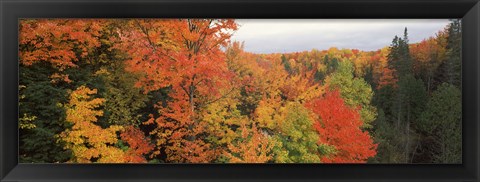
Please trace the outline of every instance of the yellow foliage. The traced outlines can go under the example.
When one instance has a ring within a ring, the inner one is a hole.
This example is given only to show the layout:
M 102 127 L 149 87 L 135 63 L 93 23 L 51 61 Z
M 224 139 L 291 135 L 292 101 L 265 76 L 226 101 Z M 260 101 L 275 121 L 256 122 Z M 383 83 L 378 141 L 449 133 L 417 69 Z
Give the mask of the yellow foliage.
M 276 141 L 271 139 L 268 135 L 264 134 L 259 130 L 257 128 L 255 124 L 251 124 L 251 128 L 247 126 L 249 124 L 248 119 L 244 119 L 241 124 L 240 131 L 240 141 L 236 144 L 229 144 L 227 152 L 226 151 L 224 155 L 228 158 L 230 163 L 265 163 L 273 159 L 273 149 L 277 143 Z
M 73 154 L 73 158 L 71 162 L 88 163 L 93 162 L 110 163 L 119 163 L 124 162 L 124 152 L 120 149 L 112 146 L 118 141 L 116 132 L 122 130 L 121 126 L 113 125 L 105 129 L 95 123 L 98 117 L 104 115 L 102 110 L 94 110 L 103 105 L 106 99 L 98 98 L 94 98 L 92 99 L 90 95 L 96 94 L 98 90 L 94 89 L 92 90 L 85 86 L 81 86 L 71 93 L 69 103 L 65 105 L 67 110 L 66 112 L 67 116 L 66 121 L 73 124 L 71 129 L 68 129 L 60 134 L 61 140 L 63 140 L 66 144 L 65 148 L 71 150 Z
M 281 103 L 282 103 L 280 98 L 264 98 L 259 102 L 258 106 L 255 111 L 255 121 L 258 122 L 258 126 L 262 128 L 266 128 L 273 129 L 278 125 L 278 122 L 283 120 L 284 116 L 282 116 L 282 111 L 281 113 L 282 108 Z

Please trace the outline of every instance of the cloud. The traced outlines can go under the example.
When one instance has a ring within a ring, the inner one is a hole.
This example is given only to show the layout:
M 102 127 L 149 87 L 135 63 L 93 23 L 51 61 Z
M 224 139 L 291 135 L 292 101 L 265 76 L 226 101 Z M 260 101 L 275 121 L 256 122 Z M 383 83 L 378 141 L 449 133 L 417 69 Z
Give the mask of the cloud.
M 293 19 L 238 19 L 237 21 L 241 26 L 235 33 L 231 40 L 245 42 L 245 50 L 250 52 L 259 53 L 286 52 L 291 52 L 315 49 L 323 50 L 331 47 L 346 48 L 354 48 L 367 51 L 379 49 L 389 45 L 395 35 L 403 36 L 404 27 L 408 28 L 410 42 L 414 43 L 435 35 L 439 31 L 443 29 L 449 22 L 447 19 L 366 19 L 361 20 L 331 19 L 303 19 L 299 20 Z

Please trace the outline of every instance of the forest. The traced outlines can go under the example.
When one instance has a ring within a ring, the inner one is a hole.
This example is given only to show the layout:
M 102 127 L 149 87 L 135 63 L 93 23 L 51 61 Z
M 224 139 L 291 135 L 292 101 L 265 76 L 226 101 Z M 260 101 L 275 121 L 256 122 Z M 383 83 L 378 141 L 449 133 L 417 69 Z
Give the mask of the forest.
M 454 20 L 436 35 L 417 43 L 409 43 L 408 26 L 404 30 L 404 34 L 393 37 L 391 44 L 375 51 L 352 49 L 305 50 L 300 52 L 261 54 L 244 51 L 244 42 L 231 41 L 231 37 L 240 26 L 234 19 L 20 19 L 19 28 L 19 162 L 24 163 L 462 163 L 461 20 Z

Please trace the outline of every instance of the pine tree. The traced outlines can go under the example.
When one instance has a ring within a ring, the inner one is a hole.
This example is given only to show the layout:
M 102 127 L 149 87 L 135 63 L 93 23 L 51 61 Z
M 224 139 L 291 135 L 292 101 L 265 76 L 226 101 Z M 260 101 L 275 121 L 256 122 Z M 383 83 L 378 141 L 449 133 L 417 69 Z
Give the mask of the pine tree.
M 441 85 L 433 93 L 427 104 L 427 109 L 423 112 L 417 125 L 417 128 L 428 136 L 433 137 L 434 145 L 430 151 L 428 151 L 434 160 L 435 163 L 461 163 L 462 159 L 462 117 L 461 90 L 450 84 L 445 83 Z
M 460 88 L 461 88 L 461 60 L 462 62 L 461 56 L 462 52 L 461 43 L 461 20 L 455 18 L 450 24 L 448 28 L 448 36 L 446 50 L 447 48 L 446 58 L 447 56 L 446 65 L 447 82 Z

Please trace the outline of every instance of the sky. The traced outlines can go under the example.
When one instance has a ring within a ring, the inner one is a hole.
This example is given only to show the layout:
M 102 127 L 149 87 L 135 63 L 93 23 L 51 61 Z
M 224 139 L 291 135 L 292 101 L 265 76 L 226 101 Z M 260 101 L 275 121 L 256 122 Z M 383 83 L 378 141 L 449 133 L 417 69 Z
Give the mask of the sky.
M 404 27 L 407 27 L 409 36 L 410 43 L 415 43 L 432 36 L 442 29 L 449 23 L 449 19 L 364 19 L 360 20 L 332 19 L 254 19 L 237 19 L 237 22 L 240 26 L 231 39 L 234 41 L 244 42 L 246 52 L 261 53 L 282 53 L 302 51 L 315 49 L 324 50 L 332 47 L 352 49 L 358 49 L 366 51 L 376 50 L 390 45 L 395 35 L 403 36 Z

